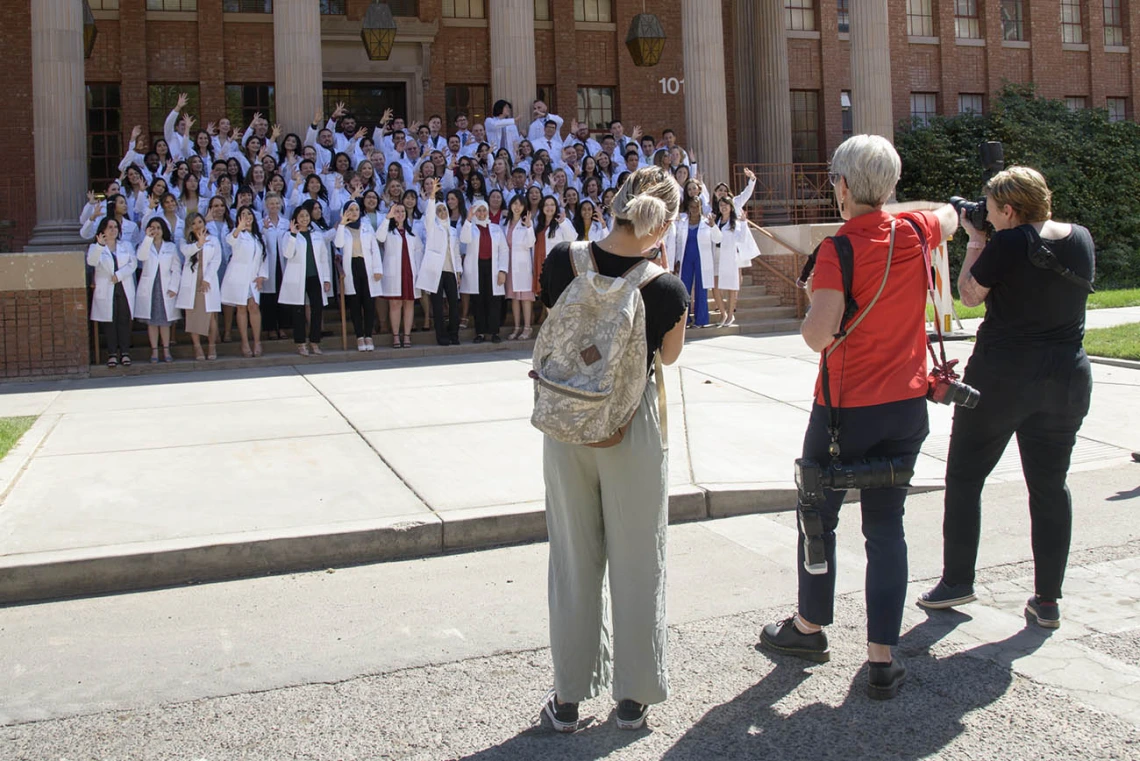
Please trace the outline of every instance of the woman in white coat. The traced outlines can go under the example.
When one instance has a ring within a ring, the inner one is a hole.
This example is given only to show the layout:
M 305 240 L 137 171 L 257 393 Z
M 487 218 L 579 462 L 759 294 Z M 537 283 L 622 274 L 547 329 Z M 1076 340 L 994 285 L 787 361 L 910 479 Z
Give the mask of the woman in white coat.
M 383 271 L 386 275 L 382 281 L 382 293 L 388 302 L 394 348 L 410 348 L 414 306 L 415 300 L 418 296 L 415 285 L 416 269 L 423 255 L 423 241 L 413 233 L 405 205 L 397 202 L 388 210 L 385 222 L 375 233 L 376 239 L 383 247 Z M 404 332 L 401 333 L 401 318 Z
M 508 249 L 508 276 L 506 286 L 506 297 L 510 299 L 514 326 L 513 332 L 508 336 L 508 340 L 527 340 L 531 337 L 534 295 L 533 280 L 535 235 L 531 222 L 531 217 L 522 195 L 515 195 L 510 201 L 504 225 L 504 233 Z
M 745 221 L 738 217 L 733 197 L 725 195 L 718 202 L 719 215 L 716 226 L 722 231 L 722 240 L 716 247 L 714 253 L 714 300 L 722 316 L 719 327 L 735 325 L 735 312 L 740 286 L 739 261 L 750 259 L 748 241 L 752 238 Z
M 382 296 L 383 257 L 372 224 L 362 216 L 361 205 L 357 200 L 351 199 L 343 207 L 334 242 L 337 259 L 344 277 L 344 292 L 357 341 L 357 349 L 362 352 L 374 350 L 373 335 L 376 318 L 374 297 Z
M 416 287 L 430 295 L 432 314 L 438 345 L 459 345 L 459 278 L 462 271 L 462 259 L 458 230 L 451 224 L 449 204 L 432 200 L 423 219 L 425 237 L 423 257 L 418 270 L 415 283 Z M 430 197 L 435 199 L 436 181 L 429 178 L 425 183 L 425 188 L 430 190 Z M 447 318 L 445 323 L 444 314 L 445 298 L 447 306 Z
M 258 357 L 262 355 L 261 336 L 260 289 L 267 277 L 266 248 L 257 221 L 253 205 L 244 205 L 238 211 L 235 227 L 228 236 L 232 254 L 221 288 L 222 305 L 236 307 L 238 330 L 241 342 L 241 349 L 244 357 Z M 250 347 L 250 334 L 252 330 L 253 348 Z
M 706 287 L 715 282 L 714 265 L 714 251 L 716 244 L 721 242 L 722 234 L 713 217 L 702 217 L 702 200 L 698 195 L 688 198 L 688 205 L 675 224 L 673 250 L 677 259 L 674 263 L 674 273 L 679 275 L 691 297 L 693 319 L 696 327 L 705 327 L 710 322 Z
M 104 218 L 109 217 L 115 220 L 118 224 L 118 239 L 134 245 L 135 240 L 139 238 L 139 229 L 137 224 L 130 218 L 127 199 L 121 194 L 115 194 L 107 197 L 104 201 L 96 203 L 95 207 L 86 222 L 81 226 L 80 237 L 85 240 L 91 240 L 95 238 L 97 229 Z
M 175 306 L 185 311 L 185 324 L 187 332 L 191 334 L 196 360 L 216 359 L 216 344 L 218 335 L 217 314 L 221 312 L 221 299 L 218 275 L 222 260 L 221 242 L 211 233 L 204 216 L 191 212 L 185 221 L 186 241 L 181 247 L 184 263 Z M 200 339 L 203 335 L 208 337 L 208 355 L 203 352 Z
M 131 360 L 129 355 L 131 322 L 134 312 L 135 290 L 133 277 L 137 264 L 135 247 L 128 242 L 120 239 L 120 229 L 118 221 L 112 217 L 105 217 L 96 228 L 95 241 L 88 249 L 87 264 L 94 268 L 94 292 L 91 305 L 91 321 L 105 323 L 104 330 L 108 353 L 107 367 L 116 367 L 120 362 L 125 366 L 130 366 Z
M 281 253 L 286 261 L 278 296 L 279 304 L 294 306 L 292 321 L 295 344 L 300 355 L 322 354 L 319 344 L 321 336 L 322 312 L 332 288 L 332 265 L 324 233 L 311 227 L 311 210 L 315 204 L 311 201 L 307 201 L 293 211 L 289 234 L 283 235 Z M 309 303 L 309 315 L 306 321 L 306 298 Z M 308 343 L 306 343 L 306 327 L 308 327 Z
M 583 199 L 578 205 L 573 224 L 577 233 L 576 239 L 582 241 L 598 242 L 608 236 L 608 231 L 594 202 L 588 199 Z
M 169 227 L 162 217 L 154 217 L 146 224 L 143 241 L 137 250 L 137 259 L 142 265 L 135 300 L 135 311 L 148 327 L 148 336 L 152 350 L 150 360 L 153 365 L 159 361 L 159 339 L 161 339 L 165 363 L 174 362 L 170 350 L 171 326 L 181 315 L 175 304 L 182 277 L 182 259 Z
M 482 343 L 489 337 L 492 343 L 500 343 L 499 328 L 501 316 L 501 300 L 504 295 L 509 259 L 506 239 L 501 226 L 492 222 L 488 205 L 480 200 L 471 205 L 468 218 L 460 233 L 460 242 L 466 246 L 460 292 L 472 295 L 476 336 L 473 343 Z
M 289 233 L 289 223 L 284 211 L 284 199 L 279 193 L 270 191 L 265 198 L 266 213 L 261 223 L 262 235 L 265 244 L 266 260 L 266 279 L 261 288 L 259 307 L 262 317 L 262 326 L 268 337 L 277 340 L 281 338 L 281 319 L 278 301 L 278 293 L 283 267 L 283 261 L 280 253 L 282 236 Z

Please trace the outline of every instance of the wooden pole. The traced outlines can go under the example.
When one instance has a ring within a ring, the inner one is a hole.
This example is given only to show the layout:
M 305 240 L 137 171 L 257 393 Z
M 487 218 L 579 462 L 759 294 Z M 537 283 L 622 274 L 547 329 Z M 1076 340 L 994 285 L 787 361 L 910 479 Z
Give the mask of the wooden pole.
M 342 269 L 339 278 L 339 304 L 341 320 L 342 336 L 342 349 L 346 352 L 348 348 L 347 335 L 345 298 L 344 288 L 345 284 L 345 275 Z

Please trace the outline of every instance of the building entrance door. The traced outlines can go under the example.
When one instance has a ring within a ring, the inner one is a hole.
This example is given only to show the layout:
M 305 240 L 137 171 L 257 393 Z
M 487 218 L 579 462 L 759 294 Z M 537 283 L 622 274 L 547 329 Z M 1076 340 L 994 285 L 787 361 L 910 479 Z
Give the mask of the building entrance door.
M 403 82 L 361 82 L 325 82 L 323 89 L 324 112 L 327 119 L 333 112 L 338 102 L 344 102 L 347 108 L 356 118 L 358 125 L 367 126 L 369 130 L 378 125 L 385 110 L 391 108 L 394 116 L 407 118 L 409 107 L 407 99 L 407 84 Z

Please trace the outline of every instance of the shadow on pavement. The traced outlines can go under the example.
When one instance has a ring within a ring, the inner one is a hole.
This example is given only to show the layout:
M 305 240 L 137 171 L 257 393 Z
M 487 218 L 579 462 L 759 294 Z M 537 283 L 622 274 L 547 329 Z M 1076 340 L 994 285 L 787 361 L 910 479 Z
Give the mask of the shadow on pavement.
M 1140 486 L 1139 486 L 1127 491 L 1119 491 L 1114 495 L 1106 498 L 1106 501 L 1113 502 L 1124 501 L 1140 497 Z
M 522 759 L 542 759 L 552 761 L 559 759 L 595 759 L 602 758 L 633 743 L 644 736 L 648 730 L 634 732 L 617 730 L 611 717 L 592 717 L 587 726 L 572 734 L 560 734 L 544 726 L 532 726 L 498 745 L 458 758 L 454 761 L 518 761 Z

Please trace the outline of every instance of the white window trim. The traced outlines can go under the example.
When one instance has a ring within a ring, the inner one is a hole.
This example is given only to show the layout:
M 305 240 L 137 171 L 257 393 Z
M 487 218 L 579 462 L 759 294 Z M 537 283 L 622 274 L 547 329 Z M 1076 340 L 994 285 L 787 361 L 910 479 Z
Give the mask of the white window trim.
M 955 43 L 957 46 L 970 47 L 986 47 L 986 40 L 983 38 L 955 38 Z
M 1026 40 L 1003 40 L 1001 45 L 1005 48 L 1020 49 L 1030 49 L 1030 42 Z
M 935 37 L 913 36 L 908 36 L 908 44 L 929 45 L 940 45 L 940 38 L 936 36 Z
M 145 17 L 147 21 L 198 21 L 198 11 L 168 11 L 148 10 Z
M 1130 50 L 1129 46 L 1126 45 L 1122 46 L 1105 46 L 1104 51 L 1105 53 L 1122 54 L 1127 54 Z
M 487 18 L 463 18 L 441 17 L 440 19 L 442 26 L 449 27 L 476 28 L 489 28 L 489 24 Z
M 223 23 L 264 23 L 273 24 L 274 15 L 271 13 L 255 13 L 225 12 L 223 15 Z
M 800 39 L 819 40 L 821 37 L 820 31 L 798 30 L 786 30 L 786 39 Z
M 592 31 L 615 32 L 617 31 L 616 23 L 610 22 L 591 22 L 575 21 L 575 30 L 580 31 Z
M 552 20 L 538 20 L 536 19 L 534 23 L 534 28 L 542 30 L 553 30 L 554 26 Z
M 1062 43 L 1062 51 L 1087 52 L 1091 49 L 1090 48 L 1088 43 Z

